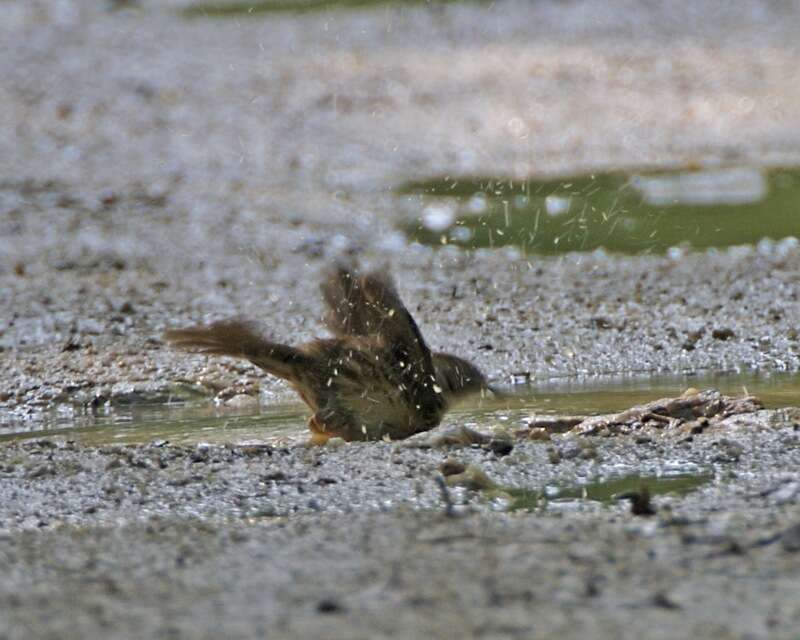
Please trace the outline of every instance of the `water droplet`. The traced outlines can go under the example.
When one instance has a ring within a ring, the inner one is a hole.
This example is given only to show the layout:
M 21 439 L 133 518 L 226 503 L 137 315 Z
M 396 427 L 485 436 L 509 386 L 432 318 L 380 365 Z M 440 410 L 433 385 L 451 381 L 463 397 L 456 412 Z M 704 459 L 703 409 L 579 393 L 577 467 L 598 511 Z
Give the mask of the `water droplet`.
M 562 196 L 550 195 L 545 198 L 545 208 L 548 214 L 553 217 L 563 215 L 569 212 L 571 202 L 571 198 Z
M 470 228 L 462 226 L 457 226 L 452 229 L 450 233 L 450 239 L 453 241 L 463 243 L 469 242 L 473 236 L 473 232 Z
M 469 200 L 467 204 L 467 208 L 470 214 L 478 215 L 486 212 L 488 205 L 488 201 L 485 193 L 479 192 L 473 195 Z
M 422 213 L 422 222 L 425 227 L 432 231 L 442 231 L 449 228 L 455 220 L 455 211 L 453 206 L 449 203 L 443 204 L 438 203 L 427 206 Z

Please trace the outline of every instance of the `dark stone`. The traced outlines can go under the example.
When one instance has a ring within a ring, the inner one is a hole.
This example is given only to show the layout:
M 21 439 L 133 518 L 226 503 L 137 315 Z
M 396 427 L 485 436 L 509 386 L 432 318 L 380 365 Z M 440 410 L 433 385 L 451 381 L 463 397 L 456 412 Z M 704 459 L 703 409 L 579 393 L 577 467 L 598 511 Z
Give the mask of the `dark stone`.
M 317 612 L 323 614 L 337 614 L 342 613 L 346 610 L 341 603 L 332 598 L 324 598 L 317 603 Z

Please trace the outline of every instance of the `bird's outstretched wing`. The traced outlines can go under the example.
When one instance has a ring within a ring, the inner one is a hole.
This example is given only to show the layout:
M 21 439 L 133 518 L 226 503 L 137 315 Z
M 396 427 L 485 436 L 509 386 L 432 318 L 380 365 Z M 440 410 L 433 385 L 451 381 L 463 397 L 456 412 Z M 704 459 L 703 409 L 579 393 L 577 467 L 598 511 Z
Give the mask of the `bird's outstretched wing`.
M 301 351 L 290 346 L 274 342 L 264 337 L 256 324 L 239 319 L 230 319 L 207 325 L 202 325 L 181 329 L 167 330 L 162 337 L 174 347 L 207 355 L 222 355 L 246 359 L 269 373 L 291 381 L 297 379 L 301 367 L 308 364 L 309 356 Z
M 379 334 L 384 324 L 391 319 L 398 309 L 404 309 L 404 305 L 397 294 L 390 277 L 386 273 L 374 272 L 363 275 L 338 264 L 326 274 L 320 286 L 322 296 L 327 308 L 324 320 L 329 329 L 338 337 L 351 335 L 366 336 Z
M 325 318 L 326 325 L 337 337 L 356 336 L 375 338 L 383 344 L 392 361 L 389 365 L 400 369 L 401 377 L 414 391 L 412 402 L 416 405 L 437 409 L 443 400 L 436 384 L 436 374 L 431 353 L 415 321 L 401 300 L 391 279 L 386 272 L 376 271 L 362 274 L 338 264 L 321 283 L 322 297 L 328 309 Z
M 386 272 L 378 271 L 361 274 L 355 270 L 339 265 L 331 270 L 320 286 L 323 299 L 328 309 L 324 319 L 328 329 L 337 336 L 387 336 L 404 342 L 417 341 L 423 344 L 422 337 L 416 324 L 400 298 L 390 277 Z
M 390 277 L 386 272 L 378 271 L 361 274 L 338 264 L 325 278 L 320 287 L 327 310 L 324 320 L 327 326 L 337 337 L 351 336 L 376 337 L 384 338 L 387 344 L 402 345 L 408 352 L 410 358 L 430 360 L 430 352 L 415 321 L 401 300 Z

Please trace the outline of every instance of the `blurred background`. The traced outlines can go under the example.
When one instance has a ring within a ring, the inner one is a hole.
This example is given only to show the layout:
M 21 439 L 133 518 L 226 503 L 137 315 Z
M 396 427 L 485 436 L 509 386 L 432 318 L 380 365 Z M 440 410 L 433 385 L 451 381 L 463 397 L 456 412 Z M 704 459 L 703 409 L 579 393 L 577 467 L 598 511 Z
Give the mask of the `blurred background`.
M 663 251 L 686 242 L 706 248 L 796 235 L 797 166 L 800 146 L 800 68 L 798 3 L 759 1 L 722 3 L 556 0 L 481 2 L 387 2 L 368 0 L 125 1 L 59 0 L 20 2 L 2 2 L 0 169 L 2 269 L 35 268 L 102 259 L 193 272 L 244 254 L 278 267 L 284 252 L 298 251 L 312 258 L 353 250 L 404 253 L 409 241 L 468 246 L 510 245 L 537 254 L 574 250 Z M 161 265 L 166 253 L 177 261 Z M 19 212 L 33 206 L 36 216 Z

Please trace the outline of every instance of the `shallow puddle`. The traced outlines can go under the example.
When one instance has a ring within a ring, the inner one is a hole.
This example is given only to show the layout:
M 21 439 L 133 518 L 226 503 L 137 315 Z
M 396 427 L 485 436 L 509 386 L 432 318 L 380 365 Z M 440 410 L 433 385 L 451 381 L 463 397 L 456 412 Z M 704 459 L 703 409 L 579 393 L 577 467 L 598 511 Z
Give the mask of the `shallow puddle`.
M 775 408 L 800 405 L 800 373 L 744 373 L 699 372 L 681 375 L 630 375 L 583 378 L 566 377 L 532 382 L 528 385 L 518 385 L 512 388 L 518 391 L 506 401 L 511 408 L 517 401 L 533 411 L 548 414 L 581 415 L 595 415 L 618 412 L 660 398 L 678 396 L 691 387 L 698 390 L 717 389 L 724 394 L 732 396 L 756 395 L 768 408 Z
M 800 225 L 797 204 L 800 200 L 800 170 L 725 169 L 629 174 L 611 173 L 543 181 L 515 181 L 492 178 L 443 178 L 407 183 L 398 189 L 414 219 L 404 229 L 412 240 L 431 245 L 453 244 L 465 248 L 516 246 L 526 253 L 551 254 L 599 249 L 625 253 L 660 252 L 683 245 L 699 249 L 756 243 L 767 237 L 774 240 L 797 236 Z
M 12 431 L 0 435 L 0 442 L 42 436 L 57 435 L 89 445 L 101 445 L 113 443 L 132 444 L 145 443 L 155 440 L 164 440 L 175 444 L 267 442 L 278 443 L 300 441 L 306 434 L 305 424 L 309 411 L 302 404 L 281 404 L 265 406 L 255 412 L 214 407 L 208 400 L 201 401 L 159 404 L 124 405 L 96 413 L 60 414 L 53 415 L 40 424 L 34 425 L 23 423 L 11 427 Z
M 556 507 L 580 501 L 592 501 L 607 504 L 619 501 L 627 494 L 647 492 L 650 497 L 665 494 L 680 496 L 692 492 L 713 479 L 713 473 L 677 473 L 672 475 L 656 476 L 630 475 L 622 477 L 600 480 L 582 485 L 562 486 L 549 486 L 542 490 L 507 488 L 500 491 L 498 495 L 507 495 L 511 500 L 506 510 L 515 511 L 529 511 L 543 506 Z
M 153 404 L 134 403 L 102 408 L 94 412 L 78 409 L 54 412 L 46 420 L 35 423 L 21 422 L 7 424 L 0 442 L 56 434 L 85 444 L 136 443 L 164 440 L 174 443 L 222 443 L 267 442 L 275 444 L 301 442 L 307 438 L 306 420 L 310 411 L 300 403 L 267 405 L 254 412 L 214 407 L 208 400 Z M 691 386 L 699 389 L 716 388 L 728 395 L 757 395 L 769 409 L 800 404 L 800 374 L 777 374 L 763 375 L 749 374 L 703 374 L 676 376 L 625 376 L 582 379 L 569 378 L 546 380 L 506 388 L 503 398 L 478 398 L 454 408 L 445 419 L 445 424 L 460 424 L 480 430 L 507 426 L 512 429 L 526 424 L 532 414 L 594 415 L 617 412 L 658 398 L 678 396 Z

